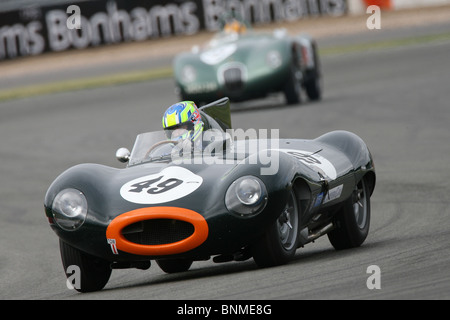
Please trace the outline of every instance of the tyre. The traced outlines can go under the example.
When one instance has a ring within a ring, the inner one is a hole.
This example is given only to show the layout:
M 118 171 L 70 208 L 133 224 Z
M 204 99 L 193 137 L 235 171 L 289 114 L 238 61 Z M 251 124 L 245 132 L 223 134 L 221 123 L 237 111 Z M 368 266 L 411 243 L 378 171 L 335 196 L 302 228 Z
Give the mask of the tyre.
M 283 211 L 274 223 L 269 228 L 263 236 L 255 243 L 251 247 L 251 253 L 256 264 L 260 267 L 268 267 L 285 264 L 293 258 L 298 247 L 300 206 L 298 204 L 296 194 L 293 189 L 290 194 L 289 199 Z
M 65 272 L 67 271 L 70 266 L 78 266 L 80 270 L 80 277 L 79 286 L 74 285 L 75 289 L 80 292 L 91 292 L 103 289 L 106 284 L 109 280 L 112 271 L 110 267 L 110 262 L 90 255 L 71 246 L 64 242 L 60 238 L 60 251 L 63 265 Z
M 313 43 L 314 61 L 315 64 L 314 69 L 307 71 L 307 75 L 306 77 L 308 80 L 304 83 L 304 87 L 307 95 L 310 100 L 315 101 L 322 99 L 323 86 L 323 82 L 321 66 L 317 50 L 317 46 Z
M 322 78 L 320 74 L 313 71 L 314 74 L 311 76 L 309 81 L 304 84 L 305 90 L 309 99 L 312 101 L 317 101 L 321 99 L 322 95 L 322 89 L 323 85 L 322 82 Z
M 190 270 L 189 269 L 193 262 L 192 260 L 182 259 L 164 259 L 160 260 L 156 260 L 157 263 L 160 268 L 165 272 L 170 274 L 171 273 L 186 272 L 184 271 Z
M 297 73 L 300 72 L 296 67 L 292 66 L 290 74 L 286 83 L 284 87 L 283 91 L 286 101 L 287 104 L 290 105 L 297 104 L 301 103 L 301 83 Z
M 334 224 L 338 227 L 329 233 L 328 232 L 328 237 L 333 247 L 337 250 L 352 248 L 360 246 L 365 240 L 369 232 L 370 218 L 370 201 L 368 185 L 362 180 L 357 185 L 353 194 L 346 202 L 341 210 L 336 214 Z

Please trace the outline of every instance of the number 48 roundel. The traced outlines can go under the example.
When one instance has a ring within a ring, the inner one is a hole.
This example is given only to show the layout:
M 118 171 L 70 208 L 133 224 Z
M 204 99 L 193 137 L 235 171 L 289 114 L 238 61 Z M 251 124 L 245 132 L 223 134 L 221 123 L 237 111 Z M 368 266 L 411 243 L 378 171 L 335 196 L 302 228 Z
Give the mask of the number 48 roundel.
M 164 169 L 159 173 L 141 177 L 128 182 L 121 187 L 120 192 L 121 196 L 126 200 L 134 203 L 143 204 L 156 204 L 168 202 L 182 198 L 193 192 L 200 187 L 203 181 L 202 177 L 199 176 L 184 168 L 173 166 Z

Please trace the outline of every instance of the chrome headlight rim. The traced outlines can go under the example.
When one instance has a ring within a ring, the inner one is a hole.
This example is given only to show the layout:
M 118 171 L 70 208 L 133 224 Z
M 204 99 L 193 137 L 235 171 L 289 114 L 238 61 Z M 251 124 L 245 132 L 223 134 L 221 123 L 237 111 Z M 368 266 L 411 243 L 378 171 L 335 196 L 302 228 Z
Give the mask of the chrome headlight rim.
M 263 211 L 267 203 L 268 197 L 266 187 L 262 180 L 254 176 L 243 176 L 232 182 L 225 195 L 225 205 L 229 212 L 242 217 L 252 217 Z M 246 192 L 252 192 L 252 195 L 245 197 Z M 247 188 L 247 191 L 242 189 Z
M 66 231 L 74 231 L 80 228 L 84 223 L 87 217 L 88 207 L 87 201 L 85 195 L 80 190 L 73 188 L 67 188 L 60 191 L 55 197 L 52 204 L 52 215 L 55 222 L 60 228 Z

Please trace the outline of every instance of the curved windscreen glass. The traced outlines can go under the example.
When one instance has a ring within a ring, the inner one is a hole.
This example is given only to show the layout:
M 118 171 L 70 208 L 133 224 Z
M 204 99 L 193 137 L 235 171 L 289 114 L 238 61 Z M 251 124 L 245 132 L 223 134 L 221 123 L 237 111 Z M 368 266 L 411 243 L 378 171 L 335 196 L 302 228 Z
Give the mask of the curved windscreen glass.
M 231 136 L 227 133 L 213 129 L 205 131 L 193 141 L 190 139 L 190 135 L 186 135 L 187 138 L 181 139 L 177 130 L 166 130 L 144 133 L 138 135 L 130 155 L 130 159 L 128 165 L 130 166 L 146 162 L 153 162 L 158 161 L 171 162 L 183 158 L 187 158 L 209 156 L 222 156 L 230 147 L 232 143 Z M 176 139 L 169 138 L 176 136 Z

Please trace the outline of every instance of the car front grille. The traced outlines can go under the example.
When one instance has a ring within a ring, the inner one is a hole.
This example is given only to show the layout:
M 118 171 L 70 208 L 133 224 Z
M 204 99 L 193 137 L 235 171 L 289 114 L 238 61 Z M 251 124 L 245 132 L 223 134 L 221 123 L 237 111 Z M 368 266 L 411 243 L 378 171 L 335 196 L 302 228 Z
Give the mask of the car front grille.
M 184 221 L 172 219 L 151 219 L 134 223 L 126 227 L 122 230 L 122 234 L 125 238 L 127 240 L 134 243 L 144 245 L 160 245 L 174 243 L 186 239 L 194 233 L 195 229 L 192 224 Z
M 244 84 L 243 77 L 243 73 L 240 67 L 231 67 L 226 69 L 223 72 L 223 76 L 224 84 L 227 89 L 231 91 L 237 91 L 242 89 Z

